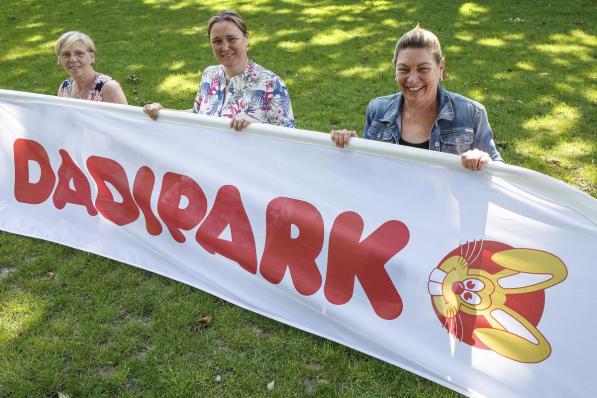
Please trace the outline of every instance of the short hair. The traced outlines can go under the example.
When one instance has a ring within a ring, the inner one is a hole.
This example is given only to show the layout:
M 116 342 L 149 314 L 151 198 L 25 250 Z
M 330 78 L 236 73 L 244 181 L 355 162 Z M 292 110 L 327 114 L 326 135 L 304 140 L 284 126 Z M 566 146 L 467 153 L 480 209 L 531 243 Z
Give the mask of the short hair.
M 242 17 L 236 12 L 232 10 L 224 10 L 215 15 L 209 19 L 207 27 L 208 38 L 210 34 L 213 24 L 224 21 L 231 22 L 236 25 L 245 36 L 249 35 L 248 34 L 248 29 Z
M 79 41 L 86 47 L 87 51 L 91 52 L 96 53 L 96 48 L 94 43 L 92 39 L 86 34 L 82 32 L 76 31 L 70 31 L 63 34 L 57 41 L 54 48 L 55 54 L 59 57 L 61 52 L 63 48 L 68 46 L 75 42 Z
M 438 37 L 430 31 L 422 28 L 417 23 L 417 26 L 400 37 L 396 45 L 393 60 L 394 64 L 396 64 L 399 52 L 404 49 L 412 48 L 423 49 L 428 49 L 433 54 L 436 61 L 439 65 L 443 56 L 440 43 Z

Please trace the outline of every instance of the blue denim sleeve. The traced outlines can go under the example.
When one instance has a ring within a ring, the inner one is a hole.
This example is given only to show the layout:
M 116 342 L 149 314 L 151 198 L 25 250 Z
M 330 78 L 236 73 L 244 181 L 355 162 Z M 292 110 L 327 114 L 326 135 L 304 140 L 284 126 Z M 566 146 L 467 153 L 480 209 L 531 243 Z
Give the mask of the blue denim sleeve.
M 367 107 L 366 114 L 366 118 L 364 127 L 363 132 L 363 138 L 367 139 L 371 139 L 371 138 L 368 134 L 369 127 L 370 127 L 373 115 L 373 112 L 371 108 L 371 105 L 373 101 L 370 101 Z
M 487 113 L 484 107 L 481 104 L 476 113 L 474 123 L 474 129 L 475 133 L 472 147 L 488 153 L 493 161 L 503 161 L 499 152 L 496 148 L 491 127 L 489 123 Z

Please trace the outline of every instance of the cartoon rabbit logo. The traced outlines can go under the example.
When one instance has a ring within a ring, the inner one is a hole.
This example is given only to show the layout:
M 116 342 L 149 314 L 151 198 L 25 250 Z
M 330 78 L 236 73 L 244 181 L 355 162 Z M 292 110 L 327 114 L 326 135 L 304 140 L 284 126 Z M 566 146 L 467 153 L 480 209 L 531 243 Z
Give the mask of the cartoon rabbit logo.
M 448 254 L 432 272 L 429 278 L 428 287 L 434 309 L 444 328 L 458 339 L 472 346 L 484 349 L 489 349 L 503 356 L 520 362 L 535 363 L 545 360 L 551 354 L 551 345 L 537 328 L 542 315 L 545 302 L 545 290 L 563 281 L 567 276 L 566 266 L 558 257 L 540 250 L 516 248 L 494 241 L 474 241 L 462 245 Z

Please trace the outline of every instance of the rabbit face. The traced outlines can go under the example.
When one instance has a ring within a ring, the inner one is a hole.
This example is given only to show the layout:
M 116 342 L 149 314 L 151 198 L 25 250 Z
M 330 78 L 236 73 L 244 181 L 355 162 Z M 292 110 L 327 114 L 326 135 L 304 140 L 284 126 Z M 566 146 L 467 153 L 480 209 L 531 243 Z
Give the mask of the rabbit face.
M 550 345 L 537 328 L 544 306 L 544 289 L 555 285 L 566 279 L 567 271 L 565 265 L 558 257 L 542 251 L 530 249 L 515 249 L 498 242 L 482 241 L 464 244 L 448 254 L 433 271 L 429 278 L 428 288 L 436 314 L 447 330 L 459 340 L 477 348 L 490 349 L 506 357 L 523 362 L 539 362 L 548 357 L 551 351 Z

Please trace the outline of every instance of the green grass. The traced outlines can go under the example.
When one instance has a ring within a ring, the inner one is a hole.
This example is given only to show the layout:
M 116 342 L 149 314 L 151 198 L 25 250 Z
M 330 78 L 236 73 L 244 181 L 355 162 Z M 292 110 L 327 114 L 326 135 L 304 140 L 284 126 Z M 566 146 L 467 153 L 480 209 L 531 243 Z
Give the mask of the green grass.
M 190 109 L 201 69 L 214 62 L 205 33 L 205 21 L 217 11 L 227 7 L 241 11 L 251 31 L 251 55 L 257 62 L 280 75 L 288 84 L 298 127 L 322 132 L 338 127 L 362 129 L 366 103 L 372 98 L 397 91 L 390 57 L 397 37 L 418 23 L 438 34 L 445 52 L 447 68 L 446 88 L 478 100 L 486 106 L 498 145 L 506 162 L 549 174 L 597 197 L 596 32 L 597 12 L 591 0 L 529 1 L 440 2 L 436 0 L 360 1 L 255 0 L 251 1 L 93 1 L 5 0 L 0 6 L 0 88 L 54 95 L 65 74 L 57 65 L 52 46 L 60 33 L 75 29 L 90 33 L 98 46 L 97 69 L 120 80 L 131 105 L 157 100 L 169 108 Z M 51 243 L 0 233 L 0 397 L 52 397 L 61 391 L 73 397 L 133 396 L 412 397 L 457 396 L 445 388 L 357 352 L 240 309 L 194 288 L 109 260 Z M 208 314 L 214 318 L 207 326 L 198 320 Z M 141 79 L 136 85 L 127 80 L 129 74 Z M 275 380 L 273 391 L 265 387 Z

